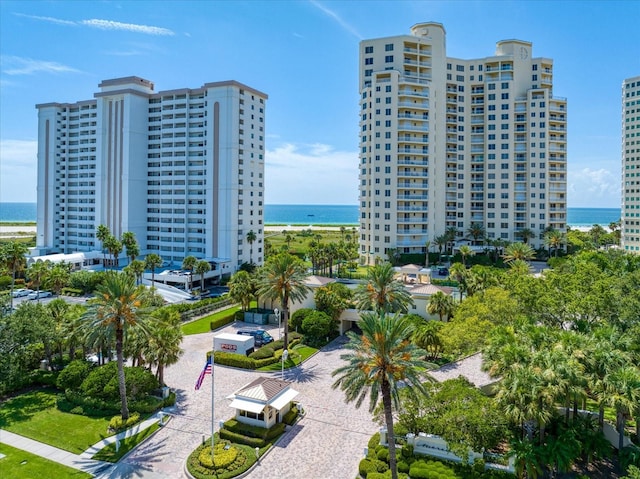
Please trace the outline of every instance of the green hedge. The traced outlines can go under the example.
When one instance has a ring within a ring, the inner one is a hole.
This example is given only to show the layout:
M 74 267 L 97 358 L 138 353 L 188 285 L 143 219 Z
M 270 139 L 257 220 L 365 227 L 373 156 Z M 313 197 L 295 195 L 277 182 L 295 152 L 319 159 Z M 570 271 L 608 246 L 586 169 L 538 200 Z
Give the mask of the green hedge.
M 189 456 L 187 460 L 187 468 L 190 474 L 197 479 L 210 479 L 214 477 L 217 479 L 227 479 L 235 477 L 247 471 L 251 465 L 255 462 L 253 451 L 249 451 L 246 446 L 240 445 L 234 445 L 239 449 L 238 454 L 234 462 L 223 469 L 217 468 L 214 476 L 211 469 L 202 465 L 199 460 L 202 451 L 210 447 L 210 440 L 194 450 Z
M 223 428 L 219 430 L 219 434 L 221 438 L 237 443 L 243 444 L 254 447 L 262 447 L 266 446 L 267 442 L 266 440 L 259 438 L 248 437 L 248 436 L 238 433 L 233 432 Z
M 298 416 L 299 412 L 298 408 L 296 406 L 292 406 L 290 410 L 285 414 L 282 420 L 285 424 L 289 425 L 293 425 Z
M 84 292 L 82 289 L 78 289 L 69 287 L 64 287 L 66 288 L 62 288 L 61 293 L 63 295 L 75 297 L 83 296 Z
M 138 412 L 134 412 L 128 419 L 124 420 L 122 418 L 120 415 L 115 416 L 111 418 L 108 428 L 115 433 L 117 433 L 127 429 L 140 421 L 140 415 Z
M 235 318 L 234 319 L 234 314 L 231 314 L 224 317 L 220 318 L 219 318 L 213 321 L 210 321 L 210 328 L 212 331 L 234 322 Z
M 250 354 L 249 357 L 257 360 L 269 358 L 274 356 L 276 354 L 275 353 L 274 349 L 269 346 L 263 346 Z

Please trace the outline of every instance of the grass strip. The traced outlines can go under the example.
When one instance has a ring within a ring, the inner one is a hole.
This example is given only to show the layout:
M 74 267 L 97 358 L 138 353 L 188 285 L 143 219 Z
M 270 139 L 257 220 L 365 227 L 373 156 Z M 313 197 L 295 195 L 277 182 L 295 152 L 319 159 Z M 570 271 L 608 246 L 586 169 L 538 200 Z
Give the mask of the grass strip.
M 28 479 L 39 478 L 74 479 L 83 479 L 93 477 L 89 474 L 63 465 L 32 454 L 28 452 L 0 443 L 0 453 L 5 454 L 4 458 L 0 459 L 0 472 L 3 479 Z
M 183 324 L 181 328 L 184 335 L 188 335 L 199 334 L 211 331 L 210 326 L 210 322 L 229 317 L 233 318 L 235 312 L 240 310 L 241 306 L 233 306 L 231 307 L 203 317 L 194 321 Z
M 319 350 L 308 346 L 302 345 L 297 345 L 290 353 L 289 357 L 284 365 L 285 369 L 291 368 L 297 366 L 303 362 Z M 259 368 L 257 369 L 260 371 L 278 371 L 282 369 L 282 362 L 280 362 Z
M 92 457 L 92 459 L 115 463 L 156 431 L 160 427 L 158 423 L 154 423 L 150 427 L 145 429 L 134 435 L 121 440 L 118 451 L 116 453 L 116 447 L 115 443 L 111 443 L 102 449 Z

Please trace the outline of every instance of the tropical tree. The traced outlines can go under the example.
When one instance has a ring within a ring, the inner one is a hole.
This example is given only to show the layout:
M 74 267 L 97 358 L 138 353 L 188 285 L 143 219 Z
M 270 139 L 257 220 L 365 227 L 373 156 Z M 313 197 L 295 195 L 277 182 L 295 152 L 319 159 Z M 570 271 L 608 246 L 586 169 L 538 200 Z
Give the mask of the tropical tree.
M 180 325 L 180 314 L 176 311 L 169 310 L 165 308 L 159 308 L 153 315 L 153 320 L 149 322 L 149 329 L 148 340 L 143 351 L 144 357 L 148 364 L 156 366 L 156 376 L 161 386 L 164 384 L 164 371 L 165 367 L 177 363 L 184 351 L 180 347 L 183 335 Z
M 205 277 L 204 279 L 205 274 L 211 270 L 211 265 L 208 261 L 204 260 L 199 260 L 195 266 L 195 273 L 200 275 L 200 293 L 204 292 L 205 284 Z
M 105 241 L 104 245 L 109 253 L 113 258 L 112 262 L 112 266 L 118 266 L 119 262 L 119 256 L 123 248 L 123 243 L 114 236 L 110 235 Z
M 450 227 L 446 229 L 445 235 L 447 239 L 447 243 L 449 244 L 450 254 L 453 255 L 453 247 L 455 243 L 458 232 L 457 228 L 453 226 Z
M 565 234 L 558 230 L 553 229 L 547 232 L 544 237 L 544 243 L 549 249 L 553 248 L 555 257 L 559 256 L 558 255 L 558 250 L 566 243 L 566 239 Z
M 469 276 L 469 272 L 466 268 L 466 266 L 461 263 L 454 263 L 451 267 L 449 271 L 449 277 L 458 283 L 458 287 L 460 294 L 460 302 L 462 302 L 463 297 L 467 290 L 467 280 Z
M 534 239 L 535 235 L 534 231 L 528 228 L 523 228 L 517 231 L 516 232 L 516 236 L 520 238 L 524 244 L 528 244 L 529 239 Z
M 140 249 L 134 233 L 132 232 L 124 232 L 121 238 L 121 242 L 125 248 L 127 257 L 129 262 L 133 262 L 140 253 Z
M 187 289 L 191 290 L 193 286 L 193 277 L 192 277 L 195 266 L 198 260 L 195 256 L 189 255 L 183 259 L 182 268 L 189 271 L 190 281 L 189 288 Z
M 0 247 L 0 264 L 8 270 L 11 271 L 12 279 L 10 293 L 10 308 L 13 309 L 13 293 L 15 285 L 16 274 L 24 270 L 26 266 L 26 261 L 25 257 L 28 252 L 28 248 L 24 243 L 14 242 L 8 242 Z
M 157 254 L 153 253 L 146 256 L 145 261 L 145 268 L 151 270 L 152 275 L 151 286 L 152 288 L 155 287 L 155 270 L 161 266 L 163 262 L 162 257 Z
M 479 240 L 483 238 L 485 234 L 485 230 L 481 223 L 472 223 L 471 224 L 468 229 L 467 232 L 473 239 L 473 244 L 476 244 Z
M 462 245 L 459 249 L 460 254 L 462 258 L 463 264 L 466 268 L 466 257 L 470 257 L 475 255 L 475 253 L 471 247 L 467 245 Z
M 442 328 L 442 323 L 437 321 L 426 321 L 421 317 L 417 315 L 408 315 L 412 320 L 414 324 L 414 328 L 412 336 L 412 340 L 417 346 L 426 351 L 425 359 L 432 360 L 437 360 L 440 356 L 443 350 L 443 344 L 440 336 L 440 332 Z
M 438 262 L 440 262 L 442 253 L 448 242 L 447 236 L 445 235 L 439 235 L 434 238 L 434 242 L 438 247 Z
M 401 282 L 395 279 L 395 272 L 391 263 L 382 263 L 370 267 L 367 272 L 367 283 L 359 286 L 354 295 L 356 306 L 359 310 L 373 310 L 377 312 L 398 312 L 405 313 L 413 302 L 412 297 Z
M 289 300 L 301 302 L 311 290 L 305 283 L 308 276 L 306 267 L 300 259 L 287 253 L 281 253 L 270 258 L 260 270 L 258 274 L 258 295 L 273 302 L 275 301 L 279 303 L 282 309 L 282 321 L 284 325 L 284 350 L 288 349 Z
M 248 310 L 250 306 L 252 297 L 254 296 L 255 286 L 251 275 L 246 271 L 238 271 L 232 275 L 228 283 L 229 291 L 229 296 L 235 301 L 240 303 L 243 311 Z
M 347 364 L 335 370 L 331 375 L 338 378 L 331 386 L 345 392 L 346 403 L 354 402 L 357 409 L 369 395 L 369 411 L 373 412 L 381 395 L 387 432 L 391 478 L 398 479 L 394 432 L 393 409 L 399 410 L 399 392 L 401 386 L 410 385 L 403 388 L 410 394 L 417 391 L 426 394 L 419 374 L 428 365 L 421 360 L 425 353 L 409 341 L 412 331 L 412 322 L 406 318 L 396 315 L 388 315 L 382 310 L 375 312 L 367 312 L 362 315 L 358 325 L 362 332 L 361 337 L 350 330 L 347 334 L 350 340 L 344 347 L 350 351 L 340 356 Z
M 425 244 L 425 268 L 429 268 L 429 252 L 431 245 L 431 241 L 427 240 Z
M 145 262 L 140 260 L 134 259 L 127 267 L 131 273 L 136 279 L 136 284 L 141 284 L 142 277 L 144 273 L 145 269 Z
M 535 258 L 535 251 L 529 245 L 524 243 L 516 242 L 517 243 L 512 243 L 507 246 L 503 255 L 502 256 L 506 262 L 510 262 L 518 260 L 529 261 Z
M 441 291 L 439 291 L 429 297 L 429 302 L 426 309 L 428 313 L 432 315 L 437 314 L 441 322 L 443 321 L 446 316 L 448 320 L 452 316 L 455 308 L 455 302 L 452 296 L 448 295 Z
M 624 446 L 624 438 L 626 423 L 627 419 L 633 414 L 640 414 L 640 373 L 636 366 L 624 366 L 613 371 L 609 376 L 608 380 L 609 386 L 604 400 L 605 404 L 615 409 L 617 416 L 617 426 L 619 434 L 618 451 L 622 450 Z
M 125 333 L 129 328 L 137 328 L 142 331 L 148 332 L 147 324 L 149 312 L 144 306 L 146 288 L 140 286 L 136 287 L 134 280 L 130 275 L 110 271 L 96 291 L 96 298 L 90 303 L 86 312 L 82 317 L 84 322 L 83 326 L 89 337 L 102 334 L 108 336 L 115 337 L 119 390 L 121 402 L 121 413 L 122 419 L 128 419 L 129 415 L 124 370 L 124 359 L 123 352 Z
M 102 224 L 97 227 L 96 232 L 96 239 L 101 242 L 102 246 L 103 258 L 103 267 L 107 266 L 106 265 L 106 243 L 108 239 L 112 236 L 109 229 L 106 225 Z
M 316 309 L 325 313 L 330 316 L 333 320 L 338 321 L 341 314 L 348 307 L 353 295 L 353 291 L 343 284 L 337 282 L 333 282 L 317 289 L 314 295 Z
M 28 267 L 26 271 L 26 275 L 30 282 L 30 286 L 34 289 L 39 293 L 41 287 L 51 267 L 51 261 L 42 261 L 40 260 L 33 263 Z M 37 300 L 40 301 L 39 294 L 38 294 Z
M 68 284 L 70 277 L 69 265 L 64 263 L 57 263 L 51 268 L 45 278 L 45 282 L 46 286 L 52 290 L 55 294 L 59 296 L 62 289 Z
M 253 263 L 252 256 L 253 249 L 252 247 L 253 243 L 257 240 L 257 236 L 253 230 L 251 230 L 246 234 L 246 239 L 250 246 L 250 261 L 251 265 Z

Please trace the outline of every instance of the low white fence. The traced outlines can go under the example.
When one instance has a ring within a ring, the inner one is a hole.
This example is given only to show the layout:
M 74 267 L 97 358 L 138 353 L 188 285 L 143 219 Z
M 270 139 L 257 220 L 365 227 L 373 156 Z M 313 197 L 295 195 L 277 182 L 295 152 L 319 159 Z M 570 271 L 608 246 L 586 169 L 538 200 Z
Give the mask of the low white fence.
M 441 459 L 459 463 L 463 462 L 462 458 L 450 451 L 448 444 L 442 437 L 436 435 L 421 433 L 417 435 L 410 433 L 405 436 L 407 444 L 413 446 L 413 450 L 415 454 L 427 455 Z M 503 471 L 511 473 L 515 473 L 515 460 L 513 457 L 505 458 L 506 465 L 491 462 L 491 457 L 470 450 L 467 460 L 470 465 L 477 459 L 481 459 L 485 460 L 485 469 L 491 469 Z M 380 444 L 388 447 L 387 438 L 387 429 L 384 427 L 380 429 Z

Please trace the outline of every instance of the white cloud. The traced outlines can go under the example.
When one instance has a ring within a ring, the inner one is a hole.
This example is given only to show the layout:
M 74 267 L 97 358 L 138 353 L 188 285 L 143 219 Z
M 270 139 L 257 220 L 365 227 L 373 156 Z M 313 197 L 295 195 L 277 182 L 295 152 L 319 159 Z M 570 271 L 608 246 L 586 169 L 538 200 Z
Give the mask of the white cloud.
M 171 30 L 166 28 L 146 25 L 127 23 L 109 20 L 99 19 L 92 19 L 76 21 L 61 19 L 53 17 L 29 15 L 18 13 L 14 13 L 14 15 L 64 26 L 80 26 L 80 25 L 103 30 L 111 30 L 126 31 L 151 35 L 172 36 L 176 34 Z
M 266 152 L 265 204 L 356 204 L 358 195 L 358 151 L 338 151 L 329 145 L 321 144 L 300 144 L 284 143 Z
M 172 36 L 176 34 L 171 30 L 166 28 L 160 27 L 136 24 L 124 23 L 115 21 L 98 19 L 81 20 L 79 23 L 83 25 L 104 30 L 119 30 L 154 35 Z
M 37 60 L 29 58 L 13 56 L 2 56 L 3 72 L 9 75 L 28 75 L 41 72 L 50 73 L 80 73 L 80 71 L 72 67 L 51 61 L 41 60 Z
M 20 13 L 14 13 L 14 15 L 21 17 L 29 18 L 31 19 L 43 21 L 60 25 L 71 26 L 77 26 L 77 23 L 73 21 L 44 16 L 29 15 Z
M 364 39 L 357 30 L 353 26 L 348 23 L 341 17 L 337 13 L 323 5 L 319 2 L 315 0 L 309 0 L 312 5 L 320 10 L 332 19 L 337 23 L 345 30 L 356 37 L 360 40 Z
M 0 202 L 36 202 L 37 169 L 37 141 L 33 140 L 0 140 Z
M 569 171 L 568 193 L 569 197 L 569 204 L 573 207 L 619 207 L 621 203 L 621 181 L 619 176 L 604 168 L 594 169 L 587 167 L 580 170 L 574 171 Z

